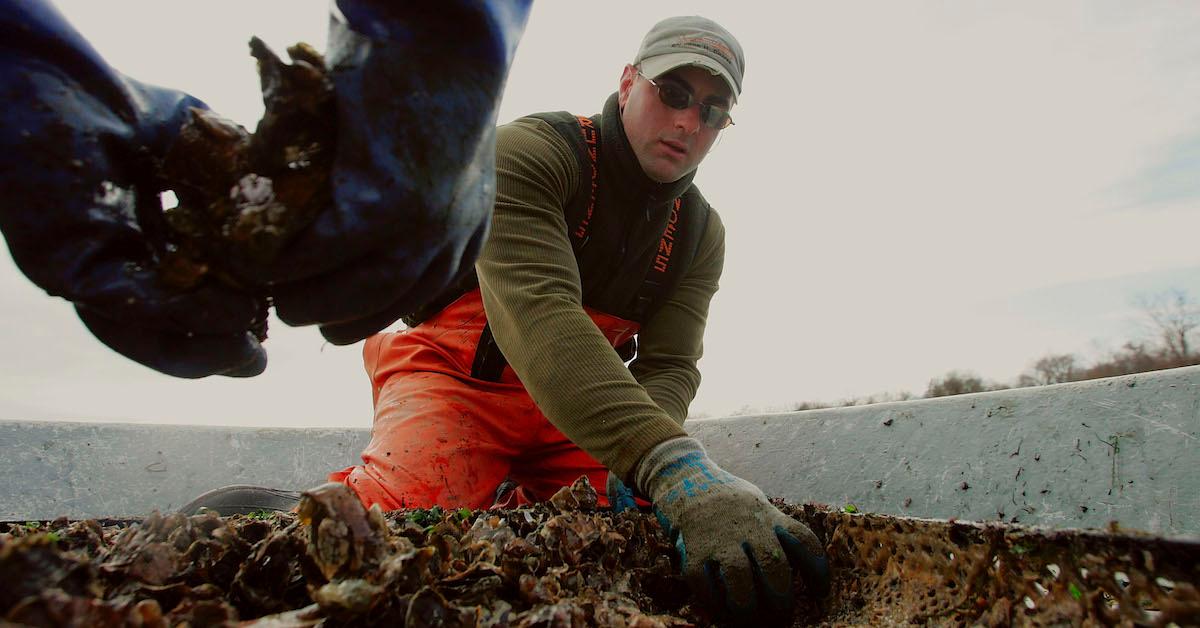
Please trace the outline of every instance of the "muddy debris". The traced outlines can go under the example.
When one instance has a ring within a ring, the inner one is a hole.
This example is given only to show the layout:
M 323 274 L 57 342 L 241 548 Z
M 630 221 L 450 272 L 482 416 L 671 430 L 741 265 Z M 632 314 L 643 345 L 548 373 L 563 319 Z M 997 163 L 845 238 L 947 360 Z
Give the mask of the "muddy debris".
M 668 545 L 653 516 L 637 513 L 613 514 L 596 510 L 596 493 L 583 478 L 549 503 L 503 511 L 437 509 L 383 513 L 377 508 L 365 509 L 343 484 L 327 484 L 305 493 L 296 513 L 244 516 L 158 514 L 124 525 L 101 526 L 92 521 L 0 526 L 0 619 L 27 625 L 161 626 L 190 625 L 325 626 L 362 625 L 469 626 L 550 626 L 567 625 L 686 626 L 701 620 L 690 617 L 686 587 L 673 571 Z
M 306 492 L 296 513 L 239 516 L 156 514 L 134 522 L 67 521 L 0 524 L 0 620 L 34 626 L 438 626 L 712 626 L 677 574 L 677 560 L 652 513 L 598 510 L 594 490 L 584 477 L 546 503 L 506 510 L 432 509 L 388 512 L 364 508 L 344 486 L 330 483 Z M 806 522 L 826 544 L 835 574 L 829 599 L 810 600 L 797 582 L 798 603 L 790 625 L 865 626 L 888 625 L 1196 625 L 1200 620 L 1200 543 L 1118 531 L 1048 531 L 1014 525 L 936 521 L 850 513 L 777 503 L 786 513 Z

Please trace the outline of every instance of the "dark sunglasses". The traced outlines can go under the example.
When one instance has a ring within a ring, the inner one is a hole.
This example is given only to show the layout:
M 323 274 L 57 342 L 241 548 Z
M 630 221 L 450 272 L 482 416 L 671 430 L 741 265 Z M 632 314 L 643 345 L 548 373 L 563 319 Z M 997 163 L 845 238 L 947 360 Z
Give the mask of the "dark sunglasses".
M 694 101 L 693 94 L 681 86 L 669 81 L 657 81 L 646 76 L 639 71 L 638 75 L 643 77 L 646 81 L 656 88 L 661 102 L 672 109 L 684 110 L 694 105 L 699 106 L 700 120 L 705 126 L 715 129 L 724 129 L 733 124 L 733 120 L 729 111 L 714 105 Z

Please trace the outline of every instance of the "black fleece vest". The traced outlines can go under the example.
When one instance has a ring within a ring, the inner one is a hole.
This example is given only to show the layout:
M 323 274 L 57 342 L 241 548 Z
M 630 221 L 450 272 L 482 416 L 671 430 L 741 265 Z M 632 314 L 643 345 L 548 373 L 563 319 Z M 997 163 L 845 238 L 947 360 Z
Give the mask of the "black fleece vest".
M 671 184 L 655 184 L 644 176 L 631 151 L 627 152 L 633 163 L 626 163 L 621 152 L 606 150 L 606 142 L 617 142 L 629 147 L 620 125 L 605 124 L 605 117 L 584 118 L 562 112 L 531 115 L 548 122 L 574 147 L 580 167 L 580 185 L 563 212 L 580 272 L 584 305 L 643 325 L 673 292 L 690 267 L 706 227 L 709 206 L 688 178 Z M 619 133 L 615 140 L 601 140 Z
M 580 273 L 584 304 L 598 311 L 643 324 L 667 301 L 691 266 L 707 224 L 709 205 L 691 182 L 694 172 L 673 183 L 661 184 L 650 180 L 642 171 L 623 131 L 615 93 L 606 103 L 604 113 L 588 119 L 565 112 L 541 113 L 531 115 L 547 122 L 568 142 L 576 154 L 580 174 L 578 187 L 564 208 L 564 216 Z M 492 381 L 498 380 L 506 361 L 494 343 L 489 327 L 485 329 L 476 353 L 473 376 Z M 459 282 L 416 313 L 402 318 L 411 328 L 430 317 L 479 284 L 473 270 Z M 626 362 L 635 356 L 635 344 L 617 349 Z

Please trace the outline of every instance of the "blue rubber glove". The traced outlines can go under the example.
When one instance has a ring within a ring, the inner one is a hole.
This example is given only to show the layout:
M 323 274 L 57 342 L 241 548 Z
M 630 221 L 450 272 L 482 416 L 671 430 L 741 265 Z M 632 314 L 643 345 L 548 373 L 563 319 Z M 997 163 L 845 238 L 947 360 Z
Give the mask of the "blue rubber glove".
M 793 571 L 803 580 L 806 593 L 821 598 L 829 592 L 830 574 L 827 558 L 819 540 L 805 525 L 777 510 L 757 487 L 719 468 L 694 438 L 682 437 L 668 440 L 652 449 L 639 464 L 634 476 L 642 493 L 650 496 L 664 529 L 680 551 L 682 571 L 695 595 L 725 621 L 742 624 L 758 623 L 765 617 L 788 618 L 794 603 L 792 581 Z
M 637 511 L 637 507 L 636 497 L 633 491 L 613 473 L 609 472 L 606 484 L 606 495 L 611 509 L 615 515 L 628 510 Z
M 458 2 L 433 9 L 369 0 L 341 0 L 333 5 L 328 62 L 336 90 L 338 137 L 332 181 L 334 206 L 320 214 L 271 264 L 233 269 L 237 279 L 257 294 L 272 293 L 281 319 L 292 325 L 319 324 L 325 337 L 340 345 L 358 341 L 412 311 L 470 269 L 485 236 L 493 198 L 494 123 L 501 89 L 529 9 L 529 0 Z M 206 280 L 186 293 L 160 286 L 157 269 L 166 248 L 153 164 L 168 151 L 189 107 L 205 108 L 202 102 L 181 93 L 142 85 L 112 70 L 51 5 L 40 1 L 0 0 L 0 46 L 6 54 L 0 85 L 10 109 L 0 133 L 0 192 L 4 193 L 0 224 L 17 265 L 41 288 L 75 302 L 80 316 L 97 337 L 118 351 L 152 368 L 175 376 L 254 375 L 264 370 L 266 358 L 255 334 L 265 323 L 263 300 Z
M 325 337 L 335 344 L 349 344 L 371 335 L 433 298 L 463 273 L 470 272 L 486 235 L 494 199 L 494 132 L 502 88 L 530 6 L 529 0 L 455 1 L 430 4 L 356 0 L 335 1 L 326 61 L 334 85 L 338 119 L 338 140 L 333 169 L 334 206 L 295 238 L 275 262 L 259 270 L 256 279 L 271 285 L 278 316 L 289 325 L 319 324 Z
M 34 0 L 0 0 L 0 101 L 6 105 L 0 135 L 0 225 L 16 264 L 32 281 L 52 295 L 72 300 L 83 323 L 102 341 L 119 352 L 151 368 L 182 378 L 216 374 L 251 376 L 263 371 L 267 358 L 253 331 L 266 319 L 266 304 L 255 296 L 206 281 L 187 293 L 161 286 L 157 270 L 163 251 L 160 191 L 151 163 L 168 149 L 189 107 L 205 108 L 203 103 L 185 94 L 138 83 L 113 70 L 51 4 Z

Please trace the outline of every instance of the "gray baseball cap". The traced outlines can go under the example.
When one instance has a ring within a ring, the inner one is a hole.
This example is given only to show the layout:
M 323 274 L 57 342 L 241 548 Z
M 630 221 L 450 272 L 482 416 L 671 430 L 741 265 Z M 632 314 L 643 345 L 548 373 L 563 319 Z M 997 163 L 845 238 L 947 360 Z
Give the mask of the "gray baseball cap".
M 657 23 L 647 34 L 643 40 L 634 61 L 646 76 L 655 78 L 679 67 L 691 65 L 702 67 L 723 78 L 730 85 L 735 102 L 740 93 L 745 63 L 741 45 L 726 29 L 711 20 L 698 16 L 680 16 L 665 19 Z

